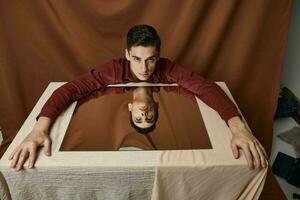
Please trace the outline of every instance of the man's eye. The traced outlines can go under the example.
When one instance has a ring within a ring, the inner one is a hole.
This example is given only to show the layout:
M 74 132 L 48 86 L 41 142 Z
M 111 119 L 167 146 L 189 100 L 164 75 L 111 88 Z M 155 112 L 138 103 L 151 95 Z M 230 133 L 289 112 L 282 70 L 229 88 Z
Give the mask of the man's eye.
M 146 120 L 151 122 L 154 118 L 154 115 L 150 115 L 152 116 L 146 118 Z
M 137 62 L 139 62 L 141 61 L 137 58 L 135 58 L 133 59 Z
M 152 63 L 155 62 L 156 59 L 152 58 L 148 60 Z

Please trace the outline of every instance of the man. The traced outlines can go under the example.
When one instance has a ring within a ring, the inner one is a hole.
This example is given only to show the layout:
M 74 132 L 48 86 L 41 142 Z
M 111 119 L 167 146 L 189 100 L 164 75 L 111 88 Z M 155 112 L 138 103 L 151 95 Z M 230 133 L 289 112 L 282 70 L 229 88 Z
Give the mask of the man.
M 84 98 L 94 92 L 103 89 L 109 84 L 124 83 L 138 81 L 145 81 L 155 83 L 177 83 L 182 87 L 190 91 L 208 105 L 219 113 L 221 117 L 228 125 L 232 133 L 231 148 L 235 158 L 239 157 L 238 147 L 242 149 L 247 160 L 249 168 L 254 168 L 266 167 L 266 153 L 263 147 L 260 143 L 248 129 L 240 117 L 237 109 L 233 103 L 219 87 L 213 82 L 205 79 L 198 74 L 192 72 L 165 58 L 160 58 L 160 39 L 156 31 L 153 27 L 146 25 L 138 25 L 133 27 L 128 31 L 127 38 L 127 47 L 125 50 L 126 59 L 117 59 L 109 61 L 74 80 L 69 82 L 56 90 L 51 96 L 43 107 L 37 118 L 38 119 L 33 129 L 20 145 L 13 151 L 9 158 L 11 161 L 11 167 L 19 171 L 22 167 L 27 158 L 29 158 L 29 168 L 33 168 L 37 154 L 37 148 L 43 147 L 45 155 L 51 156 L 51 140 L 48 134 L 50 126 L 58 115 L 74 101 Z

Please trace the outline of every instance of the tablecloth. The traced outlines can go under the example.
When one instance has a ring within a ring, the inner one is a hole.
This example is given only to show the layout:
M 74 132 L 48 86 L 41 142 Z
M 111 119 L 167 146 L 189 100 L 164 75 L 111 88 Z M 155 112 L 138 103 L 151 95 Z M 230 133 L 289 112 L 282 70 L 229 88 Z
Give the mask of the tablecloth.
M 47 88 L 26 120 L 12 143 L 5 153 L 0 161 L 1 174 L 0 179 L 0 199 L 20 199 L 24 200 L 45 199 L 149 199 L 154 200 L 159 199 L 163 200 L 202 199 L 258 199 L 263 187 L 266 178 L 267 168 L 254 170 L 248 170 L 246 159 L 243 155 L 238 159 L 233 158 L 230 147 L 231 134 L 226 124 L 217 113 L 198 99 L 197 100 L 213 149 L 149 151 L 115 151 L 63 152 L 59 150 L 61 144 L 76 104 L 74 103 L 58 117 L 51 130 L 50 135 L 52 139 L 52 157 L 46 157 L 40 151 L 36 163 L 36 168 L 32 169 L 26 168 L 21 173 L 9 168 L 8 156 L 13 150 L 26 136 L 32 128 L 35 121 L 36 116 L 44 103 L 54 90 L 64 83 L 51 83 Z M 224 83 L 218 83 L 228 95 L 232 99 L 230 92 Z

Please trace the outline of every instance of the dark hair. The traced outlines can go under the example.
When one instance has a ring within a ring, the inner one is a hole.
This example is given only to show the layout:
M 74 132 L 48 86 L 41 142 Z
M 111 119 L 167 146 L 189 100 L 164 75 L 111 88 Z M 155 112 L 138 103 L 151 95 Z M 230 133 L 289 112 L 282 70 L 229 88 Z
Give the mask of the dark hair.
M 130 122 L 132 127 L 139 133 L 143 134 L 147 134 L 153 131 L 153 129 L 154 131 L 156 127 L 156 123 L 158 119 L 158 109 L 155 116 L 155 119 L 153 125 L 147 128 L 141 128 L 135 125 L 135 124 L 132 119 L 132 115 L 131 111 L 129 111 L 130 113 Z
M 146 47 L 151 46 L 155 46 L 158 52 L 160 51 L 161 42 L 156 30 L 151 26 L 143 24 L 142 25 L 138 25 L 131 27 L 127 34 L 127 47 L 128 51 L 130 50 L 132 46 L 142 46 Z

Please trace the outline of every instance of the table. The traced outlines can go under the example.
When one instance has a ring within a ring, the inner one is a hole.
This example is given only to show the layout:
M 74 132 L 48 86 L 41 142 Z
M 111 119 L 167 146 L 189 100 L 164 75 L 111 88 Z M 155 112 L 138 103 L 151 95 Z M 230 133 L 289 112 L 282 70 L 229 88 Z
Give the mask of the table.
M 39 151 L 35 169 L 27 169 L 27 161 L 23 171 L 17 172 L 10 168 L 8 157 L 16 146 L 23 140 L 30 131 L 41 108 L 53 91 L 64 83 L 60 82 L 52 82 L 48 86 L 21 128 L 10 146 L 5 153 L 0 161 L 0 199 L 7 199 L 88 199 L 172 199 L 176 200 L 189 199 L 258 199 L 263 187 L 266 178 L 267 168 L 252 170 L 248 169 L 246 160 L 243 155 L 238 159 L 234 159 L 230 147 L 231 134 L 229 128 L 216 112 L 197 98 L 197 102 L 213 148 L 209 149 L 149 151 L 115 151 L 63 152 L 59 149 L 73 112 L 76 106 L 76 102 L 71 105 L 57 118 L 50 132 L 52 140 L 52 157 L 47 157 Z M 225 91 L 230 98 L 234 101 L 225 83 L 219 81 L 217 84 Z

